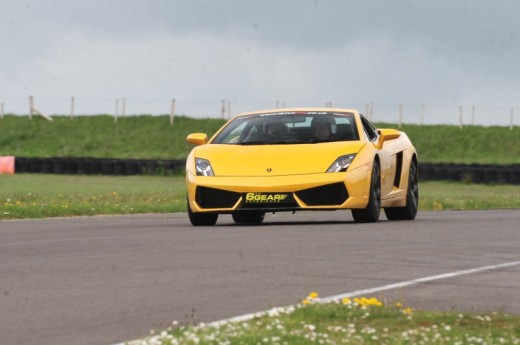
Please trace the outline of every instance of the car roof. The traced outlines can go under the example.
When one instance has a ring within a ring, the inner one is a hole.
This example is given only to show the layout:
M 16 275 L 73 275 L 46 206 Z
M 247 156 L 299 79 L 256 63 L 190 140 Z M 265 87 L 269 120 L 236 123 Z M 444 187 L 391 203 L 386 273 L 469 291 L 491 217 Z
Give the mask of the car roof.
M 317 108 L 309 107 L 307 108 L 279 108 L 262 110 L 250 112 L 243 112 L 234 117 L 239 117 L 258 114 L 272 113 L 295 112 L 330 112 L 351 113 L 359 115 L 359 111 L 355 109 L 335 108 L 323 108 L 315 107 Z

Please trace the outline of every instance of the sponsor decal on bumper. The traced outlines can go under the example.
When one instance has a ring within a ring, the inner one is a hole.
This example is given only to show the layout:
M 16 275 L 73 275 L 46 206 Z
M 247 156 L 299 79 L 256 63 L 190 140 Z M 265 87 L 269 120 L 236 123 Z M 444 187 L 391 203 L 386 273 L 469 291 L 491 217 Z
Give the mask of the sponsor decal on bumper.
M 267 203 L 271 204 L 275 203 L 282 204 L 289 204 L 294 202 L 294 197 L 293 199 L 292 193 L 262 193 L 250 192 L 245 194 L 243 198 L 245 204 L 260 204 Z

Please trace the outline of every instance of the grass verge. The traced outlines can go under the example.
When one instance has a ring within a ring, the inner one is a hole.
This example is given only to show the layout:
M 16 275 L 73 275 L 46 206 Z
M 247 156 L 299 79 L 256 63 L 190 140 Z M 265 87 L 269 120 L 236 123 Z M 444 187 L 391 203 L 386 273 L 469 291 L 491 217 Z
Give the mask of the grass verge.
M 185 210 L 185 203 L 186 197 L 183 177 L 175 176 L 132 176 L 124 177 L 102 176 L 56 175 L 46 175 L 16 174 L 11 176 L 0 175 L 0 219 L 32 218 L 108 214 L 163 213 L 181 211 Z
M 186 212 L 184 176 L 84 176 L 74 175 L 16 174 L 14 175 L 0 175 L 0 219 L 33 218 L 105 214 L 156 213 L 179 212 Z M 421 182 L 420 187 L 420 210 L 464 210 L 520 208 L 520 185 L 477 185 L 449 182 Z
M 191 325 L 171 328 L 155 336 L 132 343 L 141 345 L 156 344 L 168 345 L 179 344 L 313 344 L 385 344 L 389 345 L 424 344 L 520 344 L 520 317 L 495 313 L 479 315 L 450 312 L 439 312 L 417 311 L 400 305 L 386 306 L 375 298 L 358 298 L 323 304 L 318 302 L 317 293 L 312 293 L 309 297 L 296 306 L 273 309 L 249 321 L 204 325 Z

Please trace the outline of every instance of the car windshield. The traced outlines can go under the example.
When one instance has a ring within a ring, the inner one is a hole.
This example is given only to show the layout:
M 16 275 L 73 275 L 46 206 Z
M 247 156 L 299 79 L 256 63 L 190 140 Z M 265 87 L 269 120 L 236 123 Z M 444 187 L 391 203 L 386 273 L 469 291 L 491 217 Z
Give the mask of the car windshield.
M 214 139 L 211 144 L 219 144 L 257 145 L 272 144 L 295 144 L 359 140 L 354 114 L 350 113 L 305 111 L 289 111 L 287 112 L 277 112 L 261 114 L 254 114 L 238 117 L 230 122 L 226 126 Z

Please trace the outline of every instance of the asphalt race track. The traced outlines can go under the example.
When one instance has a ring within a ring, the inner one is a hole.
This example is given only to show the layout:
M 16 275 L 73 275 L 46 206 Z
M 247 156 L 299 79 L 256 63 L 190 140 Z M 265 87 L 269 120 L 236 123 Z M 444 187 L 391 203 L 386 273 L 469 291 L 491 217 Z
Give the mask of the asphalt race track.
M 184 323 L 217 320 L 296 303 L 314 290 L 324 297 L 463 270 L 520 261 L 520 210 L 502 211 L 450 212 L 422 212 L 414 222 L 391 222 L 383 220 L 376 224 L 354 224 L 348 211 L 266 215 L 266 223 L 260 226 L 236 226 L 228 215 L 221 217 L 215 227 L 193 228 L 184 214 L 82 217 L 75 218 L 0 222 L 0 344 L 112 344 L 136 339 L 167 328 L 174 320 Z M 510 266 L 437 280 L 377 293 L 379 297 L 393 302 L 399 300 L 414 308 L 451 309 L 474 311 L 501 311 L 520 315 L 520 263 Z

